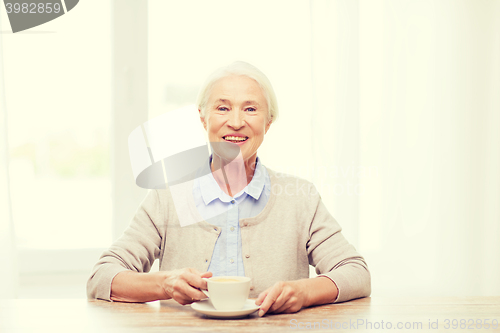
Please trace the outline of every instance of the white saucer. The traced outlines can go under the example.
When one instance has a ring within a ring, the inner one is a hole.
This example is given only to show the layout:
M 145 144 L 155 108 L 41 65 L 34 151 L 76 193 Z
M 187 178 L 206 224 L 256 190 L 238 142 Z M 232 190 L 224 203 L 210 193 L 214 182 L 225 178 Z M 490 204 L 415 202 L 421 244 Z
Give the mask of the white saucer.
M 261 306 L 255 305 L 255 300 L 249 299 L 246 302 L 243 308 L 239 310 L 216 310 L 208 299 L 197 302 L 193 303 L 192 302 L 191 306 L 194 310 L 198 312 L 214 318 L 241 318 L 253 313 L 258 310 Z

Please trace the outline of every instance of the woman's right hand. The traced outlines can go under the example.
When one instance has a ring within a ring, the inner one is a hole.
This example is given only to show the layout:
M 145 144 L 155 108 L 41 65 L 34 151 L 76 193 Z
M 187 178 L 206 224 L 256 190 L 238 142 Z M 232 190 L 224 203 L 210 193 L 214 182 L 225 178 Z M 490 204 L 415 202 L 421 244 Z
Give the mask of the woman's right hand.
M 207 281 L 203 278 L 208 278 L 212 276 L 212 272 L 204 272 L 202 273 L 193 268 L 185 268 L 171 271 L 161 271 L 156 274 L 162 274 L 163 278 L 161 282 L 161 287 L 165 294 L 167 299 L 173 299 L 182 305 L 188 304 L 207 298 L 205 294 L 201 290 L 207 290 Z
M 111 288 L 110 299 L 114 301 L 129 302 L 145 302 L 168 299 L 173 299 L 183 305 L 188 304 L 206 298 L 205 294 L 199 290 L 207 289 L 207 282 L 202 278 L 207 278 L 212 276 L 212 272 L 206 272 L 202 273 L 193 268 L 185 268 L 183 269 L 168 271 L 162 271 L 151 273 L 139 273 L 131 271 L 124 271 L 117 274 L 112 281 Z

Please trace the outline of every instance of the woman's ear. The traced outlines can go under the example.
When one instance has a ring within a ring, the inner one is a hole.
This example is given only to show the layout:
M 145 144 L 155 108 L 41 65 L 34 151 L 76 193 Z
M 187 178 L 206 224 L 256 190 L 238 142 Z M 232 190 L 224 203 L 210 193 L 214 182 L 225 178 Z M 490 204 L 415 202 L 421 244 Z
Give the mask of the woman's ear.
M 204 115 L 203 117 L 201 111 L 202 110 L 198 109 L 200 117 L 200 121 L 201 121 L 205 130 L 207 130 L 207 125 L 205 119 Z
M 267 132 L 269 129 L 272 123 L 272 117 L 268 122 L 265 129 L 265 134 L 267 134 Z

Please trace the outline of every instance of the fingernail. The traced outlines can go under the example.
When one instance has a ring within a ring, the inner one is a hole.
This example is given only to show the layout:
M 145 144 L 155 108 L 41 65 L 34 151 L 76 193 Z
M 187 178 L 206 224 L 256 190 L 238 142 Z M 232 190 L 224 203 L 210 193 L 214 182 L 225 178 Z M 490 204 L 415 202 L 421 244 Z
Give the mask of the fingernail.
M 264 314 L 264 311 L 262 310 L 259 311 L 259 315 L 261 318 Z

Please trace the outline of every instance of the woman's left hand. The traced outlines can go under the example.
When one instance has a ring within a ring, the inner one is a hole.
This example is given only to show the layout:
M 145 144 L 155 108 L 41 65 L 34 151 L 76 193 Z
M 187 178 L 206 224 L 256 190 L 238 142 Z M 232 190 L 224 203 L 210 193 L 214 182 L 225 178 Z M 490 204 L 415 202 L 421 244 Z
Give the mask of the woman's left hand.
M 262 292 L 258 297 L 255 303 L 256 305 L 260 305 L 259 316 L 263 316 L 267 313 L 294 313 L 299 311 L 304 307 L 308 306 L 308 294 L 306 290 L 304 280 L 299 280 L 297 281 L 281 281 L 276 283 L 271 287 Z

